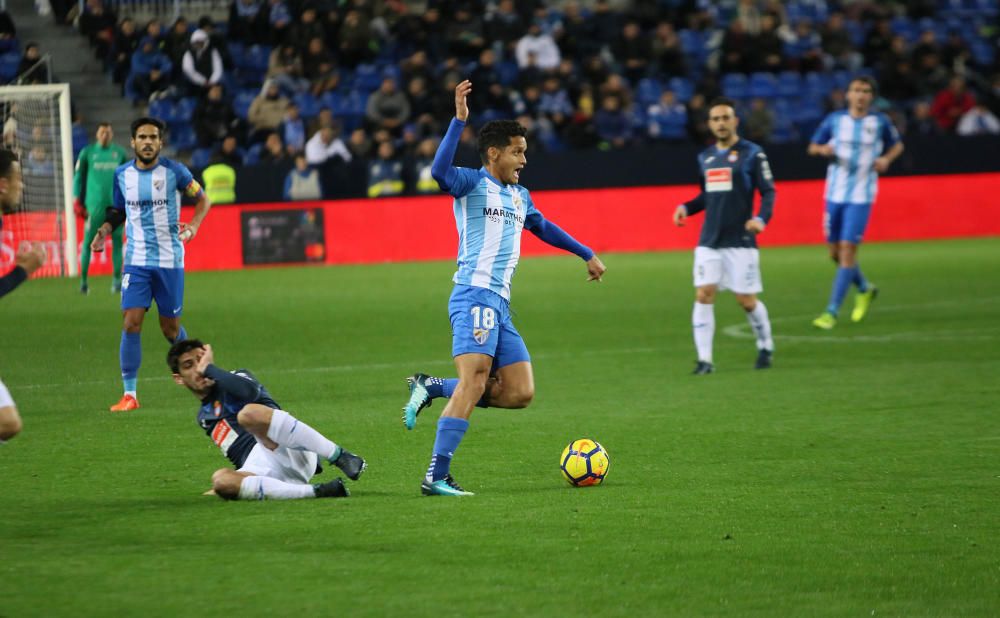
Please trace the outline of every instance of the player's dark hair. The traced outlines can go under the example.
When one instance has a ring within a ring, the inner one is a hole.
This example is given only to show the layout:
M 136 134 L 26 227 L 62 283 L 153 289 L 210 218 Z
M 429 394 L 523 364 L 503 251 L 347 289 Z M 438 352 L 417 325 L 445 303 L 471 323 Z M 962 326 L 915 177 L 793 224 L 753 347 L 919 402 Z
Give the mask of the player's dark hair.
M 98 129 L 99 128 L 104 127 L 112 128 L 112 122 L 102 121 L 97 124 Z
M 13 164 L 19 160 L 18 155 L 12 150 L 5 148 L 0 148 L 0 178 L 8 178 L 12 172 Z
M 480 129 L 477 140 L 480 157 L 484 164 L 487 162 L 487 152 L 490 147 L 502 149 L 510 145 L 511 139 L 515 137 L 526 137 L 527 129 L 516 121 L 509 120 L 496 120 L 488 122 Z
M 734 100 L 726 97 L 715 97 L 709 104 L 707 108 L 709 110 L 717 106 L 727 106 L 731 108 L 735 112 L 737 108 L 736 104 Z
M 187 339 L 174 343 L 169 350 L 167 354 L 167 363 L 174 374 L 179 373 L 179 360 L 182 355 L 194 349 L 199 349 L 204 347 L 204 343 L 197 339 Z
M 848 90 L 850 87 L 850 85 L 856 82 L 860 82 L 868 85 L 872 90 L 873 95 L 877 96 L 878 92 L 878 86 L 877 81 L 873 77 L 865 75 L 859 75 L 852 78 L 848 85 Z
M 141 117 L 131 122 L 131 137 L 135 139 L 139 127 L 146 125 L 151 125 L 157 127 L 160 139 L 163 139 L 166 131 L 166 124 L 157 118 L 149 117 Z

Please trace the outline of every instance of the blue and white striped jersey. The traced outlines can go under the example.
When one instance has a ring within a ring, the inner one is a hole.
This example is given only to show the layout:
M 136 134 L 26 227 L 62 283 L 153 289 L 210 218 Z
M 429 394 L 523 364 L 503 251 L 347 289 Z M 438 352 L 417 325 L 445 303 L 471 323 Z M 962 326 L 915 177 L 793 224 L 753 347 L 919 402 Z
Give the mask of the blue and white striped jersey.
M 127 239 L 124 260 L 125 265 L 160 268 L 184 268 L 184 246 L 178 235 L 182 191 L 193 197 L 201 194 L 201 188 L 185 165 L 160 156 L 157 166 L 147 170 L 137 168 L 134 160 L 120 166 L 115 170 L 113 188 L 113 206 L 126 212 L 125 232 Z
M 454 168 L 457 173 L 456 179 L 447 189 L 454 198 L 454 213 L 459 236 L 458 269 L 453 278 L 455 283 L 490 289 L 509 300 L 512 277 L 519 262 L 522 231 L 526 225 L 530 228 L 543 217 L 535 207 L 527 189 L 519 185 L 505 185 L 490 175 L 485 169 Z
M 885 114 L 872 112 L 861 118 L 854 118 L 846 111 L 837 111 L 828 115 L 817 129 L 811 141 L 817 144 L 832 144 L 835 156 L 828 166 L 825 199 L 835 203 L 870 204 L 874 202 L 877 192 L 877 173 L 874 169 L 874 161 L 887 149 L 899 142 L 899 133 Z

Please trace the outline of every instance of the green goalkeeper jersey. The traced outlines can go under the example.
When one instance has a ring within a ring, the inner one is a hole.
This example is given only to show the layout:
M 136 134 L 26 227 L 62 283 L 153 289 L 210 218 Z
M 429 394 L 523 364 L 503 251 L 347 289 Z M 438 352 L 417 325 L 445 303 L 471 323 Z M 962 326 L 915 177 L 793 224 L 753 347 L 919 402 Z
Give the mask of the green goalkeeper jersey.
M 107 207 L 112 205 L 113 179 L 115 170 L 129 159 L 126 149 L 112 142 L 106 148 L 94 143 L 87 146 L 81 151 L 75 168 L 73 192 L 75 197 L 81 199 L 88 211 L 102 213 Z

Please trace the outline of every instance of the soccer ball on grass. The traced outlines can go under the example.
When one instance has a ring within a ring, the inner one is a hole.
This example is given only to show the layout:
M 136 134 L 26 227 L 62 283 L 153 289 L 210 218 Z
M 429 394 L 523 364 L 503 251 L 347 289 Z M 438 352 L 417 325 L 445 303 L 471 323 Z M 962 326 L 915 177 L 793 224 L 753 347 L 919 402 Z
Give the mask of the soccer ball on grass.
M 601 484 L 607 475 L 610 465 L 610 458 L 606 450 L 596 441 L 585 438 L 572 441 L 564 450 L 560 458 L 560 468 L 564 477 L 570 484 L 579 487 Z

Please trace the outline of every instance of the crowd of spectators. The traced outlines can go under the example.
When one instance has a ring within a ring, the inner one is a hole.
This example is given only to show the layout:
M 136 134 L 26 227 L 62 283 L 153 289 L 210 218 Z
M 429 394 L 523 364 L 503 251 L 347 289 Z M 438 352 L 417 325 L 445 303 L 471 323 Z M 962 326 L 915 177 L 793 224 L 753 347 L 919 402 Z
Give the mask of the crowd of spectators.
M 390 195 L 405 186 L 420 191 L 435 144 L 453 113 L 453 89 L 460 79 L 472 79 L 471 110 L 474 125 L 499 117 L 516 118 L 528 128 L 532 148 L 553 151 L 584 148 L 616 149 L 655 140 L 708 142 L 707 104 L 721 93 L 738 99 L 746 136 L 765 143 L 808 139 L 824 113 L 845 106 L 842 90 L 852 74 L 875 75 L 881 84 L 878 107 L 890 114 L 903 133 L 1000 133 L 1000 65 L 997 61 L 997 1 L 747 0 L 642 0 L 545 3 L 541 0 L 431 0 L 420 10 L 405 0 L 234 0 L 227 23 L 180 18 L 168 26 L 155 19 L 140 28 L 128 18 L 119 20 L 98 0 L 87 0 L 78 25 L 128 97 L 166 115 L 176 141 L 206 158 L 224 157 L 236 164 L 271 162 L 291 167 L 300 153 L 309 167 L 358 158 L 369 162 L 370 195 Z

